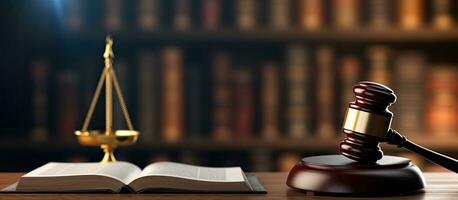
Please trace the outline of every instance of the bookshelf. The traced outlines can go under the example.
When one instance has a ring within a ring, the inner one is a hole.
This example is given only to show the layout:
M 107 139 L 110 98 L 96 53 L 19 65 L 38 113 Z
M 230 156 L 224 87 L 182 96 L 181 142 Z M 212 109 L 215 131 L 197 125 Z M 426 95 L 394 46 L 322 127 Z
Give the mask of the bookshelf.
M 251 0 L 243 6 L 259 5 L 257 9 L 238 7 L 241 0 L 197 0 L 181 1 L 143 0 L 133 1 L 115 0 L 114 7 L 106 8 L 107 1 L 67 1 L 62 6 L 63 16 L 45 18 L 48 29 L 41 30 L 39 23 L 28 22 L 9 11 L 13 27 L 32 27 L 19 29 L 20 35 L 9 34 L 14 56 L 1 62 L 18 68 L 5 70 L 0 77 L 8 81 L 7 72 L 19 80 L 12 83 L 9 90 L 17 90 L 30 81 L 37 81 L 15 97 L 7 102 L 13 104 L 8 113 L 23 111 L 29 117 L 20 118 L 23 122 L 12 122 L 5 113 L 0 119 L 12 124 L 3 131 L 0 150 L 19 153 L 33 152 L 37 160 L 67 160 L 66 155 L 96 161 L 101 154 L 98 150 L 79 146 L 69 130 L 79 128 L 88 105 L 88 101 L 74 102 L 69 98 L 58 98 L 63 93 L 90 98 L 95 78 L 102 66 L 101 52 L 106 34 L 110 33 L 115 39 L 115 67 L 125 72 L 120 81 L 136 127 L 148 127 L 153 134 L 141 139 L 137 145 L 120 150 L 121 158 L 144 164 L 155 159 L 167 159 L 207 165 L 242 165 L 248 171 L 278 171 L 298 156 L 337 153 L 341 137 L 340 124 L 343 117 L 344 91 L 350 90 L 343 82 L 350 84 L 356 80 L 371 79 L 386 82 L 396 90 L 403 84 L 401 105 L 409 105 L 417 90 L 423 91 L 424 102 L 414 102 L 420 108 L 416 110 L 393 107 L 393 112 L 404 112 L 405 116 L 419 115 L 421 119 L 405 117 L 406 121 L 421 124 L 419 130 L 402 128 L 412 141 L 435 150 L 445 152 L 452 156 L 458 154 L 458 130 L 450 134 L 432 133 L 423 126 L 429 105 L 441 104 L 429 94 L 439 97 L 427 87 L 429 70 L 444 66 L 453 73 L 458 69 L 458 60 L 454 54 L 458 44 L 458 27 L 441 22 L 439 27 L 435 25 L 436 0 L 413 0 L 424 5 L 406 13 L 414 22 L 401 22 L 397 9 L 406 9 L 394 1 L 383 0 L 349 1 L 342 9 L 357 10 L 354 15 L 337 8 L 337 1 L 290 0 L 288 5 L 275 4 L 275 0 L 265 1 Z M 178 99 L 185 105 L 177 115 L 183 115 L 184 130 L 179 131 L 176 142 L 163 141 L 161 114 L 163 50 L 171 47 L 175 49 L 173 57 L 182 57 L 177 70 L 184 75 L 183 97 Z M 223 117 L 230 117 L 229 121 L 212 121 L 215 108 L 213 73 L 218 53 L 226 54 L 229 59 L 229 77 L 220 83 L 223 88 L 228 84 L 240 84 L 238 88 L 251 88 L 250 97 L 244 96 L 245 91 L 231 87 L 229 93 L 241 94 L 240 99 L 221 100 Z M 267 65 L 274 65 L 278 73 L 278 98 L 272 104 L 278 107 L 269 111 L 278 117 L 267 120 L 278 128 L 273 140 L 263 138 L 263 113 L 261 108 L 262 74 Z M 214 124 L 223 125 L 232 124 L 234 109 L 253 117 L 238 122 L 242 135 L 230 127 L 226 133 L 233 138 L 220 141 L 213 136 Z M 409 57 L 406 62 L 424 70 L 420 79 L 410 78 L 401 83 L 399 75 L 411 72 L 397 71 L 400 57 Z M 319 121 L 313 114 L 318 104 L 332 107 L 326 116 L 332 127 L 318 133 Z M 39 96 L 45 87 L 47 104 L 37 108 L 47 110 L 45 121 L 34 120 L 39 113 L 31 102 L 37 90 Z M 8 158 L 8 163 L 0 162 L 0 170 L 32 169 L 34 165 L 18 158 Z M 316 94 L 317 77 L 332 77 L 334 82 L 329 86 L 333 99 L 325 99 L 330 93 Z M 30 75 L 36 60 L 45 63 L 47 71 L 45 84 Z M 212 3 L 205 8 L 221 14 L 220 20 L 204 19 L 200 6 L 209 2 L 222 2 L 217 9 Z M 143 9 L 137 10 L 137 6 L 146 2 L 162 4 L 160 9 L 145 3 L 145 13 L 159 13 L 155 21 L 139 20 Z M 204 113 L 203 125 L 190 132 L 187 120 L 192 116 L 201 116 L 200 110 Z M 42 5 L 35 11 L 29 11 L 29 7 L 18 3 L 15 9 L 33 13 L 26 16 L 41 16 L 45 12 Z M 303 122 L 295 137 L 288 128 L 289 120 Z M 30 129 L 43 126 L 47 128 L 46 137 L 30 135 Z M 247 75 L 249 82 L 234 83 L 233 71 Z M 299 101 L 288 99 L 293 90 L 301 90 L 305 97 Z M 402 154 L 406 152 L 383 144 L 383 150 L 388 154 Z M 67 113 L 67 126 L 57 129 L 61 113 Z M 305 77 L 287 77 L 288 70 L 305 72 Z M 286 117 L 289 106 L 303 111 L 290 118 Z M 271 21 L 274 16 L 283 15 L 281 9 L 291 10 L 291 16 Z M 148 115 L 152 125 L 146 126 L 140 121 L 140 115 Z M 302 3 L 323 12 L 300 11 Z M 456 8 L 445 12 L 453 21 L 457 21 Z M 345 21 L 335 20 L 334 13 L 341 15 L 356 18 Z M 140 101 L 142 90 L 156 92 L 144 97 L 152 101 Z M 198 84 L 204 88 L 198 95 L 191 95 Z M 61 91 L 59 84 L 75 87 L 70 91 Z M 188 110 L 190 102 L 199 102 L 195 109 Z M 240 22 L 237 14 L 244 15 L 249 22 Z M 456 88 L 446 88 L 445 93 L 456 94 Z M 19 107 L 17 101 L 32 105 L 25 108 Z M 377 19 L 374 26 L 371 13 L 377 13 Z M 47 16 L 57 11 L 46 7 Z M 176 8 L 177 2 L 186 2 L 184 7 Z M 139 76 L 145 70 L 153 76 Z M 455 109 L 456 101 L 445 107 Z M 341 72 L 345 63 L 348 76 Z M 283 7 L 270 10 L 271 4 Z M 189 15 L 187 20 L 174 15 Z M 243 102 L 237 109 L 233 102 Z M 139 87 L 140 80 L 148 87 Z M 393 11 L 383 11 L 385 5 Z M 433 126 L 452 126 L 438 123 Z M 444 116 L 440 111 L 433 116 Z M 79 85 L 82 80 L 89 86 Z M 284 157 L 286 164 L 279 164 Z M 192 74 L 204 74 L 194 78 Z M 440 8 L 442 18 L 445 10 Z M 145 112 L 140 105 L 148 107 Z M 379 5 L 371 8 L 372 3 Z

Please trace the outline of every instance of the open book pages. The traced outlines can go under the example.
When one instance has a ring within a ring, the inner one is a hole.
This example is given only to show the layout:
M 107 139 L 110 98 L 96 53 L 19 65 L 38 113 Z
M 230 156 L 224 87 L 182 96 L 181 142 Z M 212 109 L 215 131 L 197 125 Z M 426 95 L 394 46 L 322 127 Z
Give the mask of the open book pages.
M 58 163 L 52 162 L 35 169 L 20 178 L 17 188 L 18 191 L 31 192 L 74 192 L 97 191 L 105 191 L 119 192 L 123 187 L 127 187 L 136 192 L 149 191 L 171 190 L 196 191 L 251 191 L 251 187 L 240 167 L 218 168 L 196 166 L 171 162 L 161 162 L 150 164 L 142 170 L 133 164 L 126 162 L 100 163 Z

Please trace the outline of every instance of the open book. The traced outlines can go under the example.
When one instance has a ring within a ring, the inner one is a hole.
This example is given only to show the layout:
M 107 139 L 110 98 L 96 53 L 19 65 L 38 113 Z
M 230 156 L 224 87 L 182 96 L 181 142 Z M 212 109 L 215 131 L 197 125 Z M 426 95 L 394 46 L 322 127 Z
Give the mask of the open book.
M 240 167 L 216 168 L 196 166 L 171 162 L 160 162 L 151 164 L 147 166 L 142 170 L 138 167 L 130 163 L 118 161 L 111 163 L 61 163 L 51 162 L 36 169 L 28 173 L 21 177 L 15 188 L 15 192 L 94 192 L 101 191 L 120 192 L 123 188 L 127 188 L 127 191 L 139 193 L 142 192 L 181 191 L 200 192 L 219 192 L 262 193 L 264 192 L 251 192 L 255 190 Z

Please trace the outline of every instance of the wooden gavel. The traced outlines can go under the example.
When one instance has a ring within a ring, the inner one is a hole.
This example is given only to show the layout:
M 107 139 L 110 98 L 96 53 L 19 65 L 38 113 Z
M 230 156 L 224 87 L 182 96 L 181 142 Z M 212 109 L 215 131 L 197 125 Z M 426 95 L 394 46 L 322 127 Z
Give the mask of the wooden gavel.
M 349 107 L 343 125 L 343 131 L 347 136 L 340 144 L 341 154 L 349 158 L 360 162 L 371 163 L 375 162 L 383 157 L 383 153 L 378 144 L 383 142 L 407 149 L 441 166 L 458 173 L 458 160 L 452 158 L 433 151 L 416 144 L 412 142 L 395 130 L 391 128 L 391 122 L 394 114 L 388 110 L 389 106 L 396 101 L 396 96 L 390 88 L 380 84 L 371 82 L 364 81 L 356 84 L 353 89 L 356 99 L 354 102 L 349 103 Z

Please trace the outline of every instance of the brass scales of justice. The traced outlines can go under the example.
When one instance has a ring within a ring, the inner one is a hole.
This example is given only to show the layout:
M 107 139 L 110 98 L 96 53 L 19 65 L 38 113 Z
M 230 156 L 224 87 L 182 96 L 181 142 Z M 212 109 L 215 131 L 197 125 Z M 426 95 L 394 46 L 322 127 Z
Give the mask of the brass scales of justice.
M 87 115 L 85 117 L 82 129 L 74 132 L 78 140 L 81 145 L 90 146 L 100 146 L 104 152 L 104 156 L 101 162 L 103 163 L 116 161 L 113 151 L 118 146 L 124 146 L 134 144 L 138 138 L 139 132 L 134 129 L 120 88 L 113 65 L 114 54 L 112 49 L 113 41 L 111 37 L 107 35 L 105 50 L 103 55 L 104 59 L 104 68 L 91 101 Z M 105 83 L 106 106 L 105 111 L 105 130 L 88 130 L 88 127 L 94 112 L 95 107 L 104 83 Z M 113 85 L 115 90 L 122 112 L 128 128 L 128 130 L 113 130 L 112 125 L 112 110 L 113 104 L 112 93 Z

